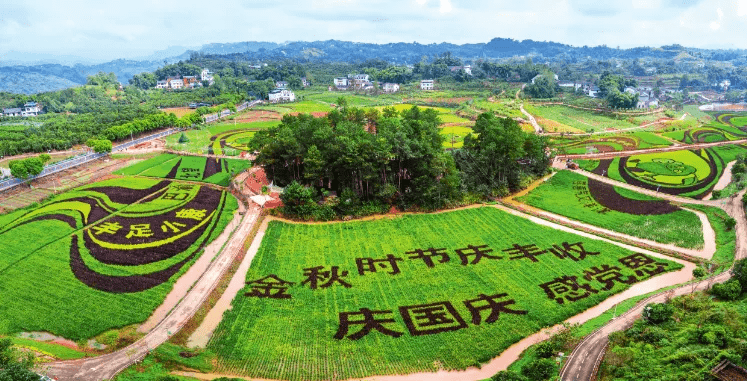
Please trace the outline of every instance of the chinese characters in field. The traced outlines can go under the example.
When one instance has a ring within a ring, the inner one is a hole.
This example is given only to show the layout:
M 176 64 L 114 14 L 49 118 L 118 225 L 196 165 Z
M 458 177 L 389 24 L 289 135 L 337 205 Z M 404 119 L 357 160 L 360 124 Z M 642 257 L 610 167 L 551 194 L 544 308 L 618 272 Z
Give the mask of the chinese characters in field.
M 490 295 L 482 293 L 473 298 L 457 303 L 453 301 L 441 301 L 388 308 L 366 306 L 354 311 L 340 312 L 338 329 L 333 338 L 340 340 L 344 339 L 357 340 L 375 332 L 395 338 L 407 333 L 412 336 L 428 335 L 465 329 L 470 325 L 492 324 L 505 314 L 523 315 L 529 312 L 518 306 L 516 301 L 504 292 Z M 565 274 L 538 285 L 537 291 L 541 291 L 551 300 L 560 305 L 577 302 L 605 291 L 610 291 L 617 285 L 629 285 L 664 272 L 669 265 L 642 254 L 636 253 L 619 259 L 616 264 L 604 264 L 587 267 L 580 275 Z M 599 251 L 588 250 L 582 242 L 561 242 L 546 248 L 539 247 L 535 244 L 514 244 L 502 250 L 495 250 L 485 245 L 471 245 L 453 250 L 458 260 L 452 266 L 470 266 L 501 261 L 524 261 L 528 263 L 538 263 L 548 258 L 578 262 L 600 255 Z M 320 265 L 302 269 L 301 281 L 297 283 L 271 274 L 259 279 L 248 281 L 249 291 L 244 294 L 248 297 L 275 299 L 292 299 L 291 287 L 295 285 L 315 291 L 334 287 L 346 289 L 356 286 L 350 275 L 355 273 L 337 266 Z M 364 257 L 354 258 L 358 277 L 387 276 L 395 277 L 408 269 L 401 265 L 410 261 L 422 269 L 431 269 L 451 263 L 450 251 L 445 248 L 434 248 L 407 250 L 401 257 L 391 253 L 381 257 Z
M 463 301 L 467 313 L 461 312 L 449 301 L 443 301 L 417 305 L 403 306 L 399 307 L 399 314 L 407 331 L 412 336 L 418 336 L 435 334 L 469 328 L 465 318 L 469 315 L 469 320 L 473 325 L 490 324 L 498 320 L 501 314 L 510 314 L 523 315 L 528 312 L 510 307 L 517 303 L 512 299 L 507 299 L 508 294 L 503 293 L 492 295 L 480 294 L 477 298 Z M 362 308 L 358 311 L 352 312 L 340 312 L 339 317 L 339 328 L 333 338 L 340 340 L 345 339 L 358 340 L 374 331 L 396 338 L 402 336 L 404 332 L 397 324 L 393 310 L 372 310 L 368 308 Z M 357 327 L 357 331 L 353 331 L 353 327 Z

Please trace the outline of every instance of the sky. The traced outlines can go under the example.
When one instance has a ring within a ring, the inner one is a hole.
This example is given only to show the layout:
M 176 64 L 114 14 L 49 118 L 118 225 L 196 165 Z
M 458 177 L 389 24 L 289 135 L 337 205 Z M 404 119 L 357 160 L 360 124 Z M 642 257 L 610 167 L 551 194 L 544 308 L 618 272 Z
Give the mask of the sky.
M 38 55 L 76 56 L 94 60 L 142 57 L 172 46 L 198 47 L 204 44 L 247 41 L 308 41 L 334 39 L 370 43 L 407 42 L 431 43 L 448 42 L 457 44 L 487 42 L 496 37 L 560 42 L 576 46 L 606 45 L 612 47 L 661 46 L 675 43 L 690 47 L 747 49 L 747 0 L 462 0 L 213 0 L 209 1 L 173 0 L 146 0 L 106 1 L 96 0 L 34 1 L 0 0 L 0 61 L 26 52 Z

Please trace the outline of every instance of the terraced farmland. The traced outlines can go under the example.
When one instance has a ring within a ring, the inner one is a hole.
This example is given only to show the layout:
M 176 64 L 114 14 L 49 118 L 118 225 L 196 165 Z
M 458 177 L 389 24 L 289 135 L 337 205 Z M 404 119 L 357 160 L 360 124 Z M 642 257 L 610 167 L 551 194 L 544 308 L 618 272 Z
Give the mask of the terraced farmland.
M 247 276 L 247 284 L 226 313 L 208 347 L 218 355 L 218 372 L 274 379 L 299 380 L 343 379 L 381 374 L 398 374 L 445 369 L 461 369 L 482 363 L 504 351 L 511 344 L 547 326 L 553 325 L 646 278 L 679 268 L 678 264 L 637 254 L 603 242 L 548 228 L 490 207 L 436 214 L 412 215 L 382 220 L 311 225 L 271 222 Z M 614 281 L 602 281 L 601 273 L 615 272 Z

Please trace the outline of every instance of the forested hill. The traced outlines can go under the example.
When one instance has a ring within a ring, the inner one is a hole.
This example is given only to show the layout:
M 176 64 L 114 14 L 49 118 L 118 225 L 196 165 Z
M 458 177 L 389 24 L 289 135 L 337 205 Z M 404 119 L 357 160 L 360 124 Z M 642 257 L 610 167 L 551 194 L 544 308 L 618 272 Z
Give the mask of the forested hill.
M 203 48 L 200 52 L 206 54 L 217 54 L 237 56 L 243 56 L 248 59 L 268 59 L 291 58 L 315 60 L 352 62 L 378 58 L 390 62 L 401 64 L 419 62 L 423 56 L 432 57 L 448 51 L 454 56 L 467 60 L 488 59 L 502 59 L 514 57 L 530 56 L 537 60 L 557 61 L 576 61 L 591 58 L 596 60 L 649 58 L 653 59 L 730 61 L 736 65 L 747 64 L 747 50 L 721 50 L 689 48 L 678 45 L 671 45 L 660 47 L 641 47 L 626 49 L 621 49 L 604 46 L 590 47 L 576 47 L 559 43 L 528 40 L 521 41 L 502 38 L 493 38 L 490 42 L 458 45 L 449 43 L 430 44 L 408 43 L 371 44 L 335 40 L 308 42 L 291 42 L 279 45 L 269 43 L 264 47 L 255 42 L 247 43 L 219 44 L 220 50 Z
M 105 63 L 93 65 L 86 65 L 78 64 L 71 66 L 56 64 L 48 64 L 24 66 L 19 65 L 13 66 L 0 66 L 0 91 L 13 93 L 28 94 L 60 90 L 80 85 L 85 84 L 88 76 L 101 72 L 114 72 L 122 84 L 126 83 L 133 75 L 144 72 L 151 72 L 163 66 L 163 62 L 151 61 L 134 61 L 121 59 Z
M 121 83 L 125 83 L 135 74 L 154 71 L 165 63 L 189 59 L 191 55 L 198 53 L 212 57 L 257 62 L 268 60 L 289 59 L 328 62 L 361 62 L 371 59 L 378 59 L 397 64 L 413 64 L 422 60 L 424 56 L 430 58 L 449 51 L 455 57 L 471 62 L 481 59 L 497 60 L 515 57 L 530 57 L 536 62 L 575 62 L 587 60 L 638 59 L 670 60 L 680 62 L 724 61 L 736 66 L 747 65 L 747 50 L 721 50 L 689 48 L 678 45 L 621 49 L 604 46 L 590 47 L 576 47 L 554 42 L 494 38 L 490 42 L 458 45 L 449 43 L 430 44 L 406 43 L 373 44 L 334 40 L 307 42 L 289 42 L 285 43 L 261 42 L 214 43 L 204 45 L 197 51 L 186 51 L 179 55 L 161 60 L 138 61 L 122 59 L 100 64 L 68 66 L 57 64 L 18 66 L 0 66 L 0 91 L 28 94 L 61 89 L 85 83 L 86 77 L 100 71 L 115 73 Z

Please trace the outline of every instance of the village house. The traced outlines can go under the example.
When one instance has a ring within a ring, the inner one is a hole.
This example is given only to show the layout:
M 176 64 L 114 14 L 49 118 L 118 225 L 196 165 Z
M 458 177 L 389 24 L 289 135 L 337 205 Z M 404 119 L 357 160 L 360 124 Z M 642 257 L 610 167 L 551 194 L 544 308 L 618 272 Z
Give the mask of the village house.
M 347 89 L 349 85 L 348 78 L 346 77 L 337 77 L 335 78 L 334 79 L 334 86 L 339 90 L 345 90 Z
M 3 111 L 3 116 L 9 117 L 14 116 L 21 116 L 22 114 L 22 109 L 20 108 L 4 108 Z
M 27 102 L 23 107 L 22 116 L 37 116 L 41 112 L 41 108 L 39 104 L 38 103 L 31 101 L 33 102 Z
M 598 96 L 599 91 L 600 93 L 600 89 L 599 87 L 595 85 L 590 83 L 587 83 L 582 86 L 583 90 L 588 96 L 593 98 Z
M 156 86 L 157 89 L 164 89 L 168 88 L 168 82 L 165 80 L 158 80 Z
M 394 93 L 398 91 L 399 91 L 400 87 L 399 84 L 393 83 L 384 83 L 382 87 L 382 90 L 386 93 Z
M 276 81 L 275 86 L 279 89 L 283 89 L 288 88 L 288 82 L 284 81 Z
M 534 84 L 536 79 L 544 76 L 543 74 L 539 74 L 537 75 L 531 79 L 531 83 Z M 555 82 L 556 80 L 556 83 L 559 79 L 558 75 L 557 74 L 553 74 Z
M 356 74 L 352 75 L 348 75 L 348 80 L 349 86 L 352 86 L 353 88 L 360 89 L 368 88 L 372 85 L 369 79 L 370 78 L 368 74 Z
M 205 68 L 204 68 L 201 73 L 201 81 L 207 81 L 211 86 L 214 82 L 214 79 L 213 74 L 209 69 Z
M 276 88 L 268 93 L 269 102 L 272 103 L 287 102 L 291 102 L 295 101 L 295 94 L 291 90 L 283 88 Z
M 168 79 L 167 77 L 168 87 L 171 89 L 180 89 L 184 87 L 184 81 L 180 78 L 173 78 L 169 77 Z
M 420 89 L 423 90 L 433 90 L 434 88 L 434 80 L 421 80 L 420 83 Z
M 461 70 L 463 70 L 466 74 L 471 75 L 472 75 L 471 69 L 471 65 L 466 65 L 462 66 L 449 66 L 448 69 L 452 72 L 457 72 Z
M 301 80 L 302 85 L 303 87 L 307 87 L 310 86 L 310 82 L 308 81 L 306 77 L 302 77 Z
M 558 81 L 558 86 L 562 87 L 573 88 L 575 92 L 576 89 L 577 90 L 582 87 L 582 84 L 577 82 L 571 81 Z
M 183 79 L 183 83 L 185 88 L 193 88 L 197 86 L 201 86 L 196 76 L 184 76 Z

